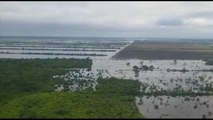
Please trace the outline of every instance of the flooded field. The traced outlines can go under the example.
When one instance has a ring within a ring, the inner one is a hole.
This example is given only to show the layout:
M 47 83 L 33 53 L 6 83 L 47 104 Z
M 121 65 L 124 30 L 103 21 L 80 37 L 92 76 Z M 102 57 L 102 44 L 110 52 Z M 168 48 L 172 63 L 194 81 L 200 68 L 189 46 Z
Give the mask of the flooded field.
M 150 118 L 213 118 L 213 97 L 211 96 L 206 96 L 198 97 L 200 96 L 194 97 L 176 97 L 160 96 L 156 97 L 150 96 L 152 97 L 142 96 L 141 99 L 141 101 L 139 97 L 136 98 L 136 103 L 138 107 L 140 112 L 144 114 L 145 117 Z
M 125 46 L 126 46 L 132 42 L 131 40 L 114 39 L 100 38 L 76 38 L 58 37 L 60 38 L 54 37 L 0 37 L 0 58 L 53 58 L 57 57 L 60 58 L 86 58 L 88 57 L 92 59 L 107 59 L 109 58 Z
M 79 72 L 73 71 L 61 77 L 67 80 L 74 80 L 73 76 L 77 76 L 74 82 L 79 81 L 85 81 L 81 83 L 86 83 L 90 80 L 89 86 L 82 85 L 79 89 L 83 89 L 92 86 L 95 91 L 96 80 L 99 77 L 107 78 L 112 77 L 137 80 L 141 81 L 142 83 L 141 91 L 147 93 L 158 91 L 164 92 L 162 90 L 169 91 L 174 91 L 175 94 L 179 91 L 184 92 L 211 94 L 213 93 L 212 85 L 213 87 L 213 78 L 212 74 L 213 66 L 205 65 L 205 62 L 200 60 L 179 60 L 175 61 L 171 60 L 151 60 L 153 61 L 145 60 L 93 60 L 93 63 L 91 71 L 86 71 L 86 69 L 77 71 Z M 175 96 L 167 95 L 170 97 L 158 95 L 156 96 L 141 96 L 142 100 L 138 97 L 136 97 L 136 103 L 140 111 L 145 117 L 150 118 L 157 117 L 155 118 L 166 117 L 181 118 L 185 117 L 194 118 L 202 118 L 204 117 L 209 118 L 213 118 L 213 114 L 212 113 L 213 109 L 212 96 L 207 96 L 205 95 L 190 97 L 186 95 L 183 96 L 179 95 Z M 141 70 L 137 73 L 133 70 L 133 66 L 143 66 L 141 65 L 154 66 L 154 69 L 151 71 L 147 71 Z M 68 88 L 70 90 L 76 90 L 76 84 L 72 83 Z M 168 71 L 168 69 L 175 69 L 179 70 L 186 69 L 188 72 L 176 71 Z M 160 107 L 158 109 L 154 109 L 154 105 L 158 105 Z M 164 100 L 159 101 L 158 98 L 162 98 Z M 58 90 L 63 86 L 61 85 L 59 89 Z
M 100 42 L 100 40 L 69 40 L 64 38 L 62 41 L 58 42 L 52 39 L 38 40 L 31 39 L 30 41 L 22 40 L 10 40 L 3 38 L 5 39 L 1 39 L 0 48 L 0 58 L 56 58 L 54 57 L 63 58 L 91 58 L 93 63 L 91 69 L 69 69 L 69 72 L 61 76 L 57 75 L 53 76 L 53 78 L 61 78 L 68 82 L 65 84 L 55 85 L 57 91 L 71 91 L 80 90 L 91 87 L 95 90 L 95 86 L 99 83 L 95 81 L 100 77 L 105 78 L 109 78 L 111 77 L 127 79 L 138 80 L 142 83 L 141 88 L 141 92 L 145 94 L 136 98 L 136 103 L 139 110 L 146 118 L 162 118 L 166 117 L 179 118 L 184 117 L 195 118 L 213 118 L 213 99 L 212 95 L 213 91 L 213 66 L 205 64 L 205 61 L 201 60 L 179 60 L 174 59 L 164 60 L 130 59 L 120 60 L 116 59 L 112 56 L 118 53 L 134 41 L 128 40 L 108 40 L 104 40 Z M 197 96 L 188 96 L 191 94 L 195 95 Z M 169 94 L 171 93 L 176 93 L 173 95 Z

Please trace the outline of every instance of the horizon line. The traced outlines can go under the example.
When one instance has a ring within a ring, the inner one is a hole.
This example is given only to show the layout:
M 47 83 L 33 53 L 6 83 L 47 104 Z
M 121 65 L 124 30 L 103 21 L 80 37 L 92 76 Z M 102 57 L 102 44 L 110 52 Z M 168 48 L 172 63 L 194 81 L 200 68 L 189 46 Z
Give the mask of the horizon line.
M 131 38 L 138 39 L 136 38 L 143 39 L 154 39 L 152 38 L 156 39 L 154 38 L 163 39 L 213 39 L 213 38 L 192 38 L 186 37 L 182 38 L 176 37 L 126 37 L 118 36 L 120 37 L 116 36 L 108 36 L 110 37 L 102 36 L 104 37 L 96 36 L 56 36 L 52 35 L 54 36 L 46 35 L 0 35 L 0 37 L 48 37 L 63 38 Z

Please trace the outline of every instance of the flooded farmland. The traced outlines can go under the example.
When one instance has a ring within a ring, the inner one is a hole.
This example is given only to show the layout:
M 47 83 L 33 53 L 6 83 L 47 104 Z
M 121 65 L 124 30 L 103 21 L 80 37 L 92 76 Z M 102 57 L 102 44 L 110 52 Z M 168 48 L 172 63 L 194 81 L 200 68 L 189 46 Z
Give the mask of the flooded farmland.
M 138 109 L 139 107 L 139 111 L 145 115 L 145 117 L 150 118 L 212 118 L 213 112 L 213 97 L 211 96 L 206 96 L 198 97 L 200 96 L 194 97 L 175 97 L 161 96 L 155 97 L 151 96 L 151 97 L 144 96 L 141 98 L 143 102 L 143 103 L 138 102 L 140 101 L 140 98 L 136 98 Z
M 187 91 L 208 93 L 212 93 L 213 91 L 206 91 L 207 86 L 213 86 L 213 79 L 212 72 L 201 70 L 213 70 L 213 66 L 205 65 L 205 62 L 200 60 L 177 60 L 176 64 L 171 60 L 155 60 L 151 61 L 147 60 L 93 60 L 93 65 L 91 71 L 87 72 L 81 71 L 79 72 L 85 80 L 92 80 L 91 85 L 94 87 L 97 83 L 94 81 L 100 76 L 104 78 L 114 77 L 119 78 L 137 80 L 142 81 L 143 85 L 147 85 L 145 92 L 165 90 L 171 90 L 169 91 L 178 90 Z M 176 118 L 187 117 L 192 118 L 196 117 L 200 118 L 204 117 L 209 118 L 213 118 L 213 109 L 212 96 L 199 96 L 193 97 L 185 96 L 177 96 L 171 97 L 163 96 L 142 96 L 140 102 L 140 97 L 136 97 L 136 103 L 140 111 L 145 117 L 150 118 L 157 118 L 172 117 Z M 137 74 L 132 70 L 135 65 L 137 66 L 148 65 L 148 66 L 152 65 L 155 69 L 152 71 L 141 71 Z M 187 69 L 187 72 L 177 72 L 168 71 L 168 69 L 178 69 L 182 70 L 183 68 Z M 73 75 L 69 73 L 65 75 L 67 80 L 71 79 Z M 154 109 L 154 105 L 158 105 L 159 107 L 158 109 Z M 184 99 L 189 98 L 189 101 Z M 71 90 L 74 88 L 70 86 Z M 77 74 L 74 71 L 73 74 Z M 154 86 L 157 89 L 153 89 Z M 201 99 L 198 102 L 197 99 Z M 157 99 L 162 99 L 161 101 Z M 126 63 L 130 63 L 129 65 Z
M 63 43 L 58 43 L 53 40 L 36 40 L 32 40 L 27 42 L 22 40 L 6 42 L 8 40 L 4 38 L 1 42 L 0 47 L 0 58 L 56 58 L 54 57 L 63 58 L 91 58 L 93 63 L 91 69 L 92 70 L 84 69 L 70 69 L 69 72 L 62 76 L 56 75 L 52 77 L 57 78 L 61 78 L 69 82 L 66 84 L 55 85 L 57 91 L 61 91 L 65 89 L 69 91 L 81 90 L 86 88 L 91 87 L 95 90 L 95 86 L 98 84 L 96 81 L 98 77 L 109 78 L 111 77 L 127 79 L 138 80 L 142 83 L 141 88 L 141 92 L 149 94 L 159 91 L 162 92 L 189 92 L 202 94 L 202 96 L 184 96 L 178 95 L 174 96 L 168 95 L 158 95 L 154 96 L 152 95 L 136 96 L 136 104 L 140 112 L 147 118 L 162 118 L 166 117 L 177 118 L 181 118 L 185 117 L 192 118 L 213 118 L 213 97 L 207 95 L 213 93 L 212 85 L 213 87 L 213 66 L 205 64 L 205 61 L 201 60 L 164 60 L 124 59 L 114 59 L 112 56 L 120 52 L 133 42 L 132 40 L 122 40 L 115 42 L 112 40 L 104 40 L 100 42 L 96 40 L 85 40 L 77 41 L 64 39 Z
M 119 51 L 122 47 L 126 46 L 132 42 L 131 40 L 113 39 L 103 39 L 99 41 L 101 39 L 97 38 L 71 38 L 61 37 L 57 38 L 53 37 L 1 37 L 0 40 L 0 58 L 57 58 L 55 57 L 62 58 L 86 58 L 88 57 L 92 59 L 109 59 L 114 53 Z M 57 41 L 60 40 L 60 42 Z

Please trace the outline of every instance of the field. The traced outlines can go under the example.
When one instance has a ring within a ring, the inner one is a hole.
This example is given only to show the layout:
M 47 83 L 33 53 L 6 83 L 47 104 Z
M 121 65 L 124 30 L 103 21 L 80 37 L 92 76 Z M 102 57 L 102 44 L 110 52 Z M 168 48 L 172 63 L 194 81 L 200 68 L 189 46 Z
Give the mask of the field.
M 213 59 L 213 48 L 212 44 L 204 43 L 183 42 L 175 42 L 157 41 L 134 41 L 133 43 L 115 55 L 111 58 L 118 59 L 133 59 L 156 60 L 172 60 L 176 59 L 185 60 L 192 60 L 209 59 Z

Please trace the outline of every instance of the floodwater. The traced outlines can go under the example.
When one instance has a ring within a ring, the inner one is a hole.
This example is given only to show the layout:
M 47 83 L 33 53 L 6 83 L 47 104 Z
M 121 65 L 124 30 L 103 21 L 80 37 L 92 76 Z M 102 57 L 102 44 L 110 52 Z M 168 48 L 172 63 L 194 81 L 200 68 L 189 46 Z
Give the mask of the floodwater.
M 147 118 L 213 118 L 213 96 L 192 97 L 187 97 L 190 99 L 186 101 L 186 97 L 174 97 L 162 96 L 155 97 L 151 96 L 152 97 L 143 96 L 142 98 L 142 102 L 140 102 L 140 98 L 138 96 L 136 99 L 136 104 L 139 109 L 140 112 L 143 113 L 144 117 Z
M 119 44 L 112 41 L 104 41 L 102 46 L 97 47 L 93 46 L 88 46 L 84 49 L 108 50 L 113 49 L 116 51 L 107 52 L 95 51 L 62 51 L 56 49 L 80 49 L 86 45 L 82 42 L 79 46 L 72 47 L 72 43 L 76 41 L 64 41 L 65 45 L 61 45 L 55 44 L 59 42 L 54 41 L 54 44 L 51 46 L 48 45 L 48 40 L 44 42 L 40 42 L 33 46 L 32 47 L 32 43 L 17 44 L 20 42 L 9 44 L 3 43 L 0 44 L 0 58 L 56 58 L 54 57 L 63 58 L 85 58 L 89 57 L 93 60 L 93 64 L 91 69 L 89 72 L 86 68 L 84 69 L 70 69 L 69 72 L 61 76 L 57 75 L 52 77 L 57 78 L 58 77 L 70 82 L 66 84 L 55 85 L 57 91 L 61 91 L 65 89 L 72 91 L 86 89 L 84 88 L 93 87 L 94 91 L 97 84 L 96 79 L 99 77 L 107 78 L 108 77 L 112 77 L 136 80 L 140 81 L 144 84 L 148 85 L 144 92 L 148 92 L 152 90 L 150 86 L 155 86 L 157 90 L 171 90 L 175 89 L 186 90 L 190 90 L 194 92 L 205 92 L 207 91 L 202 91 L 206 86 L 213 85 L 213 76 L 212 71 L 207 70 L 213 70 L 213 66 L 205 65 L 205 62 L 201 60 L 140 60 L 136 59 L 126 60 L 117 60 L 111 59 L 112 56 L 133 42 L 129 41 L 124 45 L 121 40 Z M 156 97 L 152 96 L 150 97 L 144 96 L 140 97 L 136 97 L 136 104 L 140 112 L 147 118 L 163 118 L 167 117 L 172 118 L 213 118 L 213 97 L 211 96 L 193 97 L 178 97 L 158 96 Z M 106 54 L 106 56 L 94 56 L 56 55 L 46 55 L 24 54 L 19 54 L 24 52 L 37 53 L 69 53 Z M 133 66 L 139 66 L 137 67 L 145 66 L 152 66 L 155 68 L 151 71 L 141 70 L 137 72 L 133 71 Z M 38 48 L 38 50 L 21 49 L 24 47 L 27 48 Z M 40 50 L 40 48 L 49 49 L 51 50 Z M 8 54 L 4 52 L 11 52 L 15 54 Z M 17 49 L 7 49 L 11 47 L 12 48 L 19 48 Z M 72 48 L 67 45 L 67 44 L 71 44 Z M 96 46 L 97 41 L 93 42 Z M 188 71 L 180 71 L 184 69 Z M 110 42 L 110 48 L 108 45 Z M 170 71 L 175 70 L 177 71 Z
M 213 66 L 205 65 L 205 61 L 197 60 L 194 61 L 190 60 L 178 60 L 174 65 L 174 61 L 170 60 L 151 60 L 153 61 L 145 60 L 114 60 L 110 59 L 106 60 L 100 60 L 96 59 L 98 60 L 93 60 L 93 63 L 91 71 L 87 71 L 86 69 L 81 69 L 77 72 L 72 70 L 68 73 L 60 77 L 66 80 L 70 80 L 75 82 L 76 84 L 72 83 L 69 87 L 71 91 L 76 90 L 78 85 L 78 81 L 84 81 L 85 84 L 89 79 L 91 84 L 87 86 L 83 86 L 78 89 L 83 89 L 92 86 L 95 90 L 95 85 L 97 85 L 96 80 L 98 77 L 102 76 L 103 78 L 112 77 L 128 79 L 138 80 L 149 85 L 153 85 L 157 86 L 158 90 L 164 89 L 166 90 L 170 89 L 171 90 L 176 88 L 180 86 L 180 89 L 187 90 L 191 90 L 195 92 L 199 91 L 207 85 L 213 85 L 213 79 L 212 72 L 200 71 L 198 70 L 213 70 Z M 213 96 L 205 96 L 189 97 L 189 100 L 183 100 L 187 97 L 173 97 L 163 96 L 151 97 L 143 96 L 142 98 L 143 104 L 140 103 L 140 98 L 136 96 L 136 104 L 140 112 L 147 118 L 209 118 L 213 118 Z M 153 65 L 155 69 L 152 71 L 140 71 L 138 76 L 135 76 L 135 73 L 132 69 L 135 64 L 137 66 L 146 65 L 148 66 Z M 167 70 L 168 68 L 173 69 L 182 69 L 184 68 L 190 71 L 184 73 L 182 72 L 168 72 Z M 147 87 L 146 92 L 151 91 L 150 87 Z M 154 105 L 158 105 L 159 109 L 155 109 Z M 203 76 L 203 80 L 199 79 Z M 196 85 L 193 81 L 197 81 Z M 128 65 L 125 63 L 131 63 Z M 196 100 L 199 99 L 199 101 Z
M 85 58 L 89 57 L 91 59 L 108 59 L 112 57 L 112 55 L 122 49 L 134 41 L 122 40 L 115 40 L 94 38 L 93 39 L 89 38 L 57 38 L 51 38 L 29 37 L 31 38 L 25 37 L 21 38 L 17 37 L 0 37 L 0 58 L 42 58 L 40 59 L 47 58 L 57 58 L 55 57 L 62 58 Z
M 109 77 L 114 77 L 128 79 L 133 79 L 141 81 L 143 83 L 147 83 L 152 84 L 156 86 L 160 89 L 162 88 L 165 89 L 172 89 L 180 85 L 184 90 L 188 90 L 192 86 L 193 88 L 202 86 L 203 84 L 203 88 L 206 84 L 212 84 L 213 86 L 213 79 L 212 72 L 205 71 L 205 72 L 200 70 L 213 70 L 213 66 L 205 65 L 205 62 L 200 60 L 177 60 L 177 64 L 176 62 L 175 65 L 173 60 L 120 60 L 93 60 L 92 72 L 97 75 L 101 70 L 102 72 L 101 73 L 104 78 Z M 152 71 L 140 71 L 136 74 L 133 70 L 133 66 L 135 66 L 135 65 L 139 67 L 143 65 L 150 66 L 154 66 L 154 70 Z M 175 72 L 168 72 L 167 69 L 176 69 L 181 70 L 184 68 L 190 71 L 185 73 L 177 71 Z M 194 85 L 194 80 L 196 80 L 199 85 L 199 86 Z M 200 80 L 201 76 L 205 80 Z M 128 66 L 127 63 L 131 63 Z

